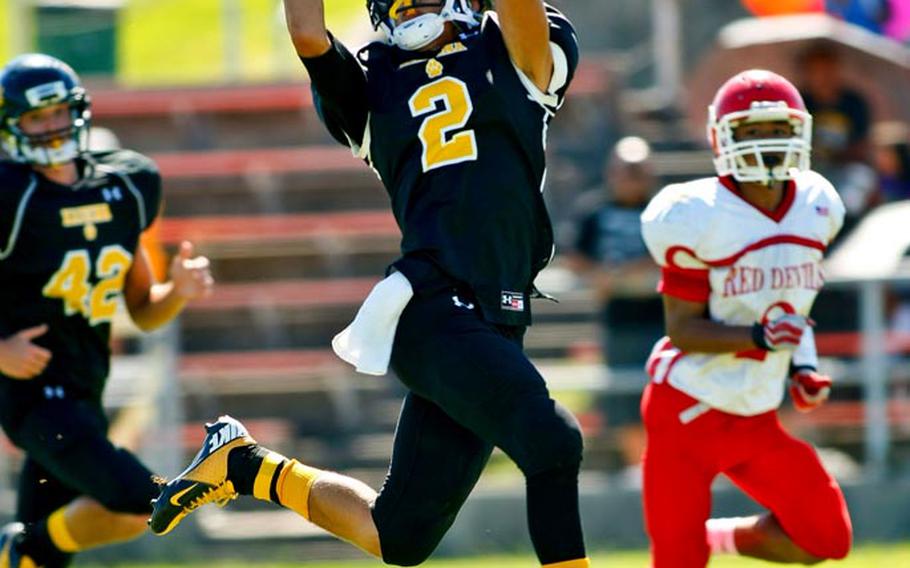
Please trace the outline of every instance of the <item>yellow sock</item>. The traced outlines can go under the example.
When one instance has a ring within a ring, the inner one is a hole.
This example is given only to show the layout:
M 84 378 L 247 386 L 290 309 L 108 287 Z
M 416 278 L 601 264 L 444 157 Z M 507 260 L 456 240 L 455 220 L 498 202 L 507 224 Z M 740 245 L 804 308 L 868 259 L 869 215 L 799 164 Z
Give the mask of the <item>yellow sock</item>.
M 66 525 L 65 514 L 66 507 L 62 507 L 50 515 L 47 522 L 48 533 L 53 544 L 61 551 L 67 553 L 75 553 L 83 549 L 77 542 Z
M 313 484 L 324 471 L 301 464 L 296 460 L 289 460 L 280 454 L 270 451 L 264 459 L 254 480 L 253 496 L 258 499 L 275 502 L 296 512 L 305 518 L 309 520 L 309 511 L 308 502 L 310 490 Z
M 579 559 L 566 561 L 550 564 L 543 565 L 543 568 L 590 568 L 591 564 L 589 558 Z
M 303 465 L 295 460 L 291 460 L 282 471 L 278 480 L 276 491 L 278 495 L 280 504 L 296 512 L 305 518 L 309 520 L 309 510 L 308 503 L 310 491 L 313 484 L 323 471 Z

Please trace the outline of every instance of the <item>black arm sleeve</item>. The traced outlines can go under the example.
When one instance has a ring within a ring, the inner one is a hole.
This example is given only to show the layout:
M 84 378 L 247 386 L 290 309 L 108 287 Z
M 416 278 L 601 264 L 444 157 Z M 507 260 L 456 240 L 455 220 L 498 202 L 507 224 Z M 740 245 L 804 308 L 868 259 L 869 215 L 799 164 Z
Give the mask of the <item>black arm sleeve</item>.
M 331 47 L 327 53 L 318 57 L 300 58 L 310 75 L 314 101 L 317 112 L 333 137 L 341 143 L 353 147 L 362 145 L 369 112 L 366 77 L 363 69 L 358 62 L 355 56 L 330 34 Z

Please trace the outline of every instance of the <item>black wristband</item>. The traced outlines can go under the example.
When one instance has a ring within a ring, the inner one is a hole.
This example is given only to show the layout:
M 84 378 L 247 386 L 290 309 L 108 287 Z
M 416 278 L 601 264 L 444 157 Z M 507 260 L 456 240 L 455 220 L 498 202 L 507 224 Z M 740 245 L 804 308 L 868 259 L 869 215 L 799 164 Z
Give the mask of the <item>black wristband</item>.
M 768 345 L 765 339 L 765 326 L 760 323 L 755 323 L 752 327 L 752 339 L 754 344 L 760 349 L 767 351 L 773 351 L 772 347 Z

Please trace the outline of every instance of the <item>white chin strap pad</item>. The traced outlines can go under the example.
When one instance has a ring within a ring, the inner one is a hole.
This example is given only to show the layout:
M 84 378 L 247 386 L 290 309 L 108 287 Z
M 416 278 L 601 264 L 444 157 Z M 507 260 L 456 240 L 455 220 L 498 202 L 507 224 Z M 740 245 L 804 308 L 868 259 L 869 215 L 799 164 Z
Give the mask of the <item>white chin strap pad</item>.
M 21 145 L 20 150 L 23 157 L 27 162 L 43 166 L 53 166 L 67 163 L 75 159 L 79 154 L 79 145 L 75 140 L 69 139 L 58 147 L 54 148 L 48 147 L 35 147 L 25 144 Z
M 445 29 L 446 20 L 439 14 L 424 14 L 396 26 L 391 35 L 392 42 L 399 48 L 409 51 L 418 50 L 430 44 L 442 35 Z

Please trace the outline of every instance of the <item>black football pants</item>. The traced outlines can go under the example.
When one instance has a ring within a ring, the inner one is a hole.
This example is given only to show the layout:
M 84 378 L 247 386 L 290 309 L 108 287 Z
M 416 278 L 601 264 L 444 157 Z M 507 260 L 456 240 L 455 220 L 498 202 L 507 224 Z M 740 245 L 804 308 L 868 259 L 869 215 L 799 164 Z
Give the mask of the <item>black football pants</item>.
M 474 300 L 469 294 L 450 289 L 430 296 L 415 295 L 400 319 L 392 356 L 392 367 L 411 392 L 406 396 L 398 423 L 389 473 L 372 512 L 379 534 L 384 561 L 392 565 L 415 565 L 424 561 L 437 546 L 478 479 L 494 447 L 500 447 L 519 467 L 526 477 L 529 527 L 533 544 L 542 563 L 553 563 L 585 557 L 578 507 L 577 479 L 582 453 L 582 438 L 575 418 L 550 397 L 544 380 L 522 351 L 523 328 L 498 327 L 483 320 L 477 310 L 466 307 Z
M 158 495 L 158 488 L 153 479 L 153 474 L 129 451 L 114 446 L 107 438 L 107 420 L 101 407 L 96 402 L 53 398 L 37 403 L 14 424 L 3 424 L 7 434 L 27 455 L 20 478 L 16 519 L 26 523 L 39 521 L 79 496 L 89 496 L 114 512 L 141 514 L 151 512 L 150 500 Z

